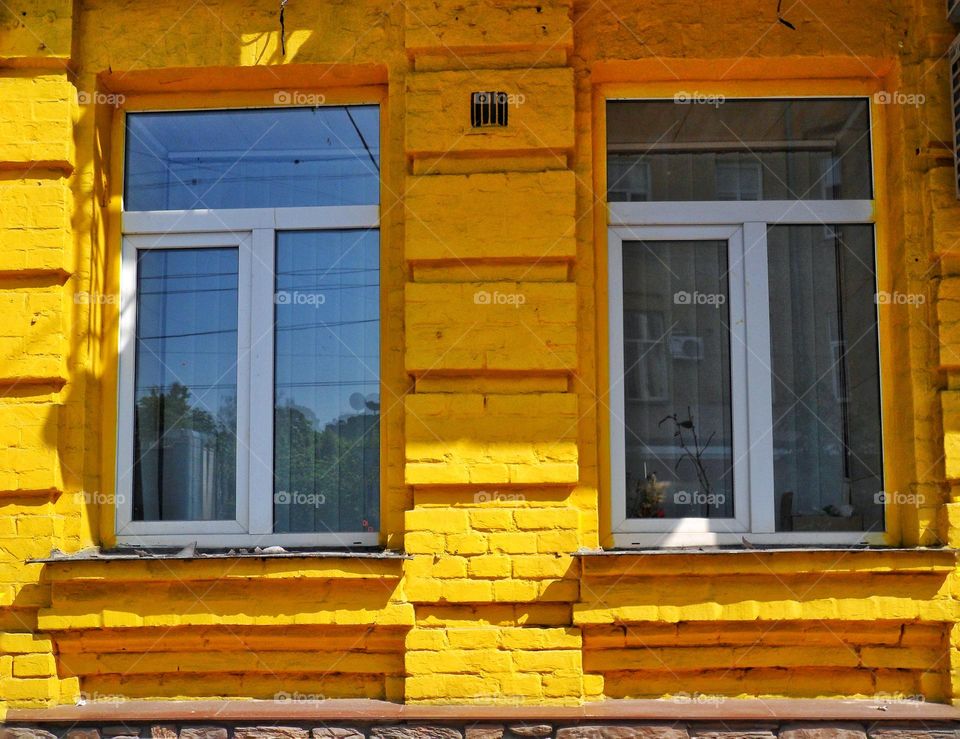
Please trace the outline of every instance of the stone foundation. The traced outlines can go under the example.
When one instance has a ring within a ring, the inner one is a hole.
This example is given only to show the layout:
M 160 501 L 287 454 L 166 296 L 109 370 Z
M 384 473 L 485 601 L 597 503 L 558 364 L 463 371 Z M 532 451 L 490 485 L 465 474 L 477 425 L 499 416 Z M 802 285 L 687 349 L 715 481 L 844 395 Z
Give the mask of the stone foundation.
M 197 721 L 178 723 L 143 722 L 92 725 L 68 724 L 19 725 L 9 724 L 0 729 L 0 739 L 417 739 L 960 739 L 960 721 L 954 722 L 830 722 L 682 722 L 623 721 L 617 722 L 458 722 L 450 721 L 427 723 L 350 723 L 292 722 L 282 725 L 224 723 Z

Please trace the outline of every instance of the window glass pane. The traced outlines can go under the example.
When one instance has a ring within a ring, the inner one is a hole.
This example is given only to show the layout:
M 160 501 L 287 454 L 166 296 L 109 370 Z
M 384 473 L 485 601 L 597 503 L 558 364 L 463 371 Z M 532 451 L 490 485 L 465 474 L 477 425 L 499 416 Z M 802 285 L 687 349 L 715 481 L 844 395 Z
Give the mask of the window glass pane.
M 860 99 L 731 100 L 678 97 L 677 101 L 611 101 L 607 103 L 608 197 L 610 201 L 650 200 L 654 201 L 840 199 L 871 199 L 872 190 L 868 100 Z
M 375 204 L 379 202 L 379 106 L 331 106 L 314 108 L 288 108 L 128 114 L 126 134 L 125 210 L 170 210 Z
M 278 232 L 276 245 L 275 454 L 274 526 L 275 532 L 357 532 L 378 530 L 379 456 L 379 242 L 377 230 Z
M 636 241 L 623 243 L 624 325 L 624 368 L 627 518 L 733 517 L 733 473 L 727 270 L 727 243 L 719 241 Z
M 147 521 L 188 520 L 235 520 L 236 488 L 238 251 L 234 248 L 196 248 L 141 251 L 137 261 L 137 312 L 134 447 L 134 520 Z
M 778 531 L 860 531 L 883 530 L 881 434 L 875 263 L 872 225 L 840 226 L 775 226 L 768 229 L 771 352 L 773 377 L 774 468 Z

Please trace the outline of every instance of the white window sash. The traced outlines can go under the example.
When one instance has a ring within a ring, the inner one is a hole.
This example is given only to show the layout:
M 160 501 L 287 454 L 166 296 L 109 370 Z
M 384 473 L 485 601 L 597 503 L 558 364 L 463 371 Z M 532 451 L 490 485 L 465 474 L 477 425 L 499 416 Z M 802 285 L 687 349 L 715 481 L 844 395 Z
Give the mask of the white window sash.
M 767 227 L 778 224 L 819 225 L 874 223 L 874 202 L 870 200 L 833 200 L 829 201 L 797 201 L 617 202 L 608 204 L 608 290 L 610 362 L 610 488 L 613 539 L 616 546 L 643 547 L 732 545 L 744 543 L 824 545 L 885 544 L 885 532 L 777 532 L 773 479 L 772 392 L 767 261 Z M 623 364 L 623 323 L 622 242 L 630 239 L 667 240 L 729 239 L 730 269 L 731 370 L 734 435 L 735 519 L 626 519 L 626 505 Z M 747 316 L 738 329 L 737 314 Z
M 749 530 L 750 518 L 749 471 L 747 466 L 749 439 L 745 413 L 747 402 L 745 303 L 743 291 L 743 231 L 740 227 L 722 226 L 700 226 L 696 227 L 630 227 L 611 229 L 609 241 L 610 317 L 610 351 L 611 447 L 613 454 L 611 489 L 614 506 L 614 530 L 621 532 L 672 532 L 693 534 L 715 532 L 745 532 Z M 625 412 L 624 382 L 622 249 L 623 241 L 656 241 L 707 241 L 718 240 L 727 243 L 728 267 L 728 309 L 730 333 L 730 362 L 734 476 L 734 516 L 730 518 L 627 519 L 626 515 L 625 422 L 621 415 Z
M 373 546 L 379 543 L 379 532 L 331 532 L 273 533 L 273 412 L 275 254 L 277 230 L 328 230 L 379 229 L 379 205 L 188 211 L 127 212 L 123 214 L 119 348 L 120 357 L 117 453 L 117 543 L 125 545 L 185 545 L 195 541 L 210 547 L 270 545 L 293 546 Z M 236 519 L 231 521 L 133 521 L 133 406 L 134 400 L 137 291 L 137 252 L 152 249 L 193 249 L 215 246 L 236 247 L 239 251 L 238 297 L 238 398 Z

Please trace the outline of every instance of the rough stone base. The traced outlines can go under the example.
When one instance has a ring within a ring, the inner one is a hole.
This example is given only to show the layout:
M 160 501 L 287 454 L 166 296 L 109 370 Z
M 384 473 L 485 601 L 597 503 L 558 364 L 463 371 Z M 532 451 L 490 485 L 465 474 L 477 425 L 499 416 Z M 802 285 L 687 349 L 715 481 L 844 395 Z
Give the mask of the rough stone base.
M 960 723 L 892 722 L 853 723 L 849 722 L 771 723 L 743 722 L 675 722 L 632 721 L 610 722 L 493 722 L 376 723 L 339 723 L 332 725 L 319 722 L 290 722 L 283 725 L 226 724 L 212 722 L 164 723 L 145 722 L 90 725 L 71 724 L 17 725 L 8 724 L 0 730 L 0 739 L 960 739 Z

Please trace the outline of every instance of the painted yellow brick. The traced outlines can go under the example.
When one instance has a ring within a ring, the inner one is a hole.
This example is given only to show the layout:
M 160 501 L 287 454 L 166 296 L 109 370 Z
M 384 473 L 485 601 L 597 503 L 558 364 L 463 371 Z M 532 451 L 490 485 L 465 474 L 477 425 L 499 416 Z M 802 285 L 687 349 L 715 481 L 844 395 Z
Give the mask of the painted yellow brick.
M 48 653 L 52 651 L 53 647 L 52 642 L 49 638 L 37 636 L 30 633 L 26 633 L 0 632 L 0 653 L 22 654 L 33 653 Z
M 570 392 L 508 395 L 446 394 L 441 398 L 434 398 L 429 394 L 413 394 L 406 397 L 406 482 L 411 485 L 545 483 L 574 482 L 578 479 L 577 416 L 577 397 Z M 463 428 L 470 428 L 469 438 L 464 437 Z
M 405 682 L 405 692 L 408 700 L 431 700 L 440 699 L 451 702 L 455 702 L 459 699 L 489 699 L 499 694 L 500 686 L 497 680 L 487 676 L 439 674 L 429 674 L 427 675 L 414 675 L 407 678 Z
M 0 679 L 0 693 L 6 700 L 27 701 L 31 700 L 44 701 L 55 699 L 58 694 L 58 680 L 54 677 L 47 678 L 20 678 Z
M 23 516 L 17 520 L 17 531 L 19 536 L 29 537 L 58 536 L 62 535 L 63 529 L 63 518 L 59 516 Z
M 546 553 L 571 553 L 576 551 L 580 546 L 580 537 L 578 533 L 574 531 L 553 531 L 537 534 L 537 548 L 539 552 Z
M 404 535 L 404 545 L 407 552 L 411 554 L 432 554 L 444 552 L 446 545 L 446 540 L 444 536 L 431 532 L 411 532 Z
M 947 478 L 951 480 L 960 479 L 960 392 L 954 391 L 942 391 L 941 396 L 941 405 L 943 416 L 945 461 Z
M 490 551 L 495 552 L 501 552 L 509 554 L 517 554 L 536 553 L 538 549 L 537 535 L 532 533 L 510 532 L 512 533 L 493 533 L 489 535 L 489 543 Z
M 450 554 L 469 555 L 477 555 L 486 553 L 488 550 L 488 538 L 479 534 L 455 534 L 447 537 L 447 550 Z
M 435 602 L 440 599 L 443 591 L 442 583 L 442 579 L 430 578 L 421 576 L 419 577 L 411 577 L 406 584 L 405 591 L 406 597 L 412 602 Z
M 34 75 L 0 76 L 0 99 L 5 104 L 0 107 L 0 129 L 6 133 L 0 145 L 0 161 L 29 163 L 36 162 L 67 166 L 72 165 L 74 157 L 72 123 L 72 100 L 76 94 L 65 73 L 48 72 Z
M 467 559 L 463 557 L 451 556 L 445 556 L 438 558 L 419 556 L 405 563 L 404 567 L 406 575 L 411 578 L 421 577 L 434 578 L 467 577 Z
M 516 673 L 508 674 L 494 675 L 499 683 L 500 689 L 502 694 L 508 696 L 524 696 L 539 697 L 542 692 L 541 676 L 537 674 L 527 673 L 528 674 Z
M 904 648 L 864 647 L 861 651 L 861 661 L 864 666 L 906 669 L 920 669 L 929 668 L 943 662 L 943 652 L 939 649 Z
M 70 226 L 69 215 L 72 209 L 70 190 L 65 180 L 28 179 L 24 180 L 0 180 L 0 211 L 5 214 L 0 226 L 0 272 L 25 270 L 36 271 L 64 271 L 67 266 L 67 249 L 70 242 Z
M 491 582 L 467 579 L 450 579 L 442 581 L 442 598 L 449 602 L 486 602 L 492 600 L 492 593 Z
M 491 5 L 473 0 L 459 4 L 456 14 L 452 15 L 434 3 L 426 0 L 407 2 L 405 44 L 410 52 L 439 50 L 445 53 L 456 54 L 481 50 L 489 52 L 500 47 L 507 49 L 526 48 L 536 49 L 534 59 L 543 55 L 546 50 L 570 48 L 573 41 L 572 25 L 568 3 L 559 0 L 540 0 L 536 3 L 517 3 L 509 5 Z M 494 27 L 498 33 L 489 33 Z
M 517 671 L 527 672 L 542 672 L 551 673 L 561 670 L 579 670 L 581 661 L 580 652 L 571 650 L 545 650 L 541 651 L 516 651 L 513 656 Z
M 518 528 L 525 530 L 560 529 L 577 529 L 579 525 L 579 511 L 575 509 L 563 508 L 531 508 L 516 510 L 513 514 Z
M 515 556 L 512 561 L 512 572 L 514 577 L 520 579 L 549 579 L 571 577 L 577 577 L 578 571 L 576 560 L 570 556 L 544 555 L 535 555 L 533 556 Z
M 516 528 L 512 511 L 500 509 L 489 508 L 487 509 L 473 510 L 469 511 L 469 521 L 471 528 L 483 531 L 508 531 Z
M 495 600 L 509 602 L 523 602 L 536 600 L 538 593 L 537 582 L 521 580 L 501 580 L 493 583 L 493 593 Z
M 56 662 L 52 654 L 25 654 L 15 656 L 13 660 L 12 673 L 14 677 L 47 677 L 56 675 Z
M 417 628 L 408 632 L 405 639 L 405 646 L 407 650 L 439 651 L 448 648 L 449 644 L 446 631 L 442 629 L 427 629 Z
M 514 650 L 573 649 L 580 650 L 582 642 L 579 628 L 542 628 L 526 627 L 524 628 L 506 628 L 501 631 L 500 637 L 503 648 Z
M 547 149 L 552 150 L 570 150 L 574 144 L 574 86 L 572 69 L 527 69 L 521 70 L 480 70 L 416 73 L 407 76 L 406 141 L 408 153 L 416 155 L 437 155 L 476 151 L 488 152 Z M 474 90 L 493 90 L 505 92 L 515 101 L 524 100 L 510 109 L 510 126 L 503 128 L 472 129 L 464 104 Z
M 572 259 L 576 254 L 575 232 L 575 174 L 570 171 L 549 171 L 545 172 L 514 172 L 440 176 L 434 175 L 408 178 L 405 204 L 408 215 L 405 241 L 407 258 L 413 260 L 536 259 Z
M 535 581 L 539 595 L 539 599 L 543 601 L 560 601 L 573 602 L 579 600 L 580 584 L 578 580 L 543 580 Z
M 447 637 L 451 647 L 461 649 L 496 649 L 500 643 L 500 629 L 493 626 L 479 626 L 475 628 L 457 629 L 451 629 L 447 631 Z
M 551 697 L 566 697 L 579 698 L 585 693 L 585 684 L 586 677 L 560 676 L 548 674 L 542 675 L 542 688 L 544 696 Z
M 6 291 L 0 294 L 0 313 L 6 317 L 0 328 L 0 378 L 58 378 L 64 375 L 64 353 L 67 349 L 63 305 L 63 289 L 58 286 L 52 287 Z
M 436 533 L 465 533 L 468 529 L 468 516 L 466 511 L 449 508 L 431 507 L 427 508 L 420 508 L 405 512 L 405 527 L 407 531 L 430 531 Z
M 512 567 L 511 558 L 505 555 L 483 555 L 469 558 L 468 570 L 470 575 L 474 577 L 485 578 L 502 578 L 510 576 Z
M 434 674 L 441 673 L 456 674 L 461 673 L 476 674 L 511 671 L 511 656 L 508 652 L 489 649 L 449 649 L 441 652 L 408 652 L 405 657 L 406 669 L 413 674 Z

